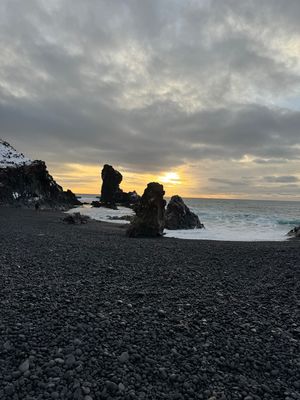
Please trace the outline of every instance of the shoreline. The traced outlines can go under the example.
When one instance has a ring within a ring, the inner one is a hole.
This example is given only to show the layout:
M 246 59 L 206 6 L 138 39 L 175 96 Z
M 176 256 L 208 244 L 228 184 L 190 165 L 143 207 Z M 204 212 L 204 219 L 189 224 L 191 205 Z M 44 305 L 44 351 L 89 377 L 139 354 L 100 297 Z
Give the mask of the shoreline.
M 11 400 L 17 392 L 19 398 L 100 400 L 105 399 L 179 399 L 250 400 L 300 398 L 299 366 L 300 340 L 299 296 L 300 268 L 299 242 L 295 241 L 273 242 L 237 242 L 175 239 L 171 238 L 145 239 L 125 238 L 124 225 L 93 221 L 83 225 L 67 225 L 60 220 L 65 214 L 58 211 L 36 211 L 0 207 L 0 238 L 1 242 L 0 265 L 0 299 L 2 306 L 0 312 L 0 399 Z
M 255 232 L 252 231 L 250 235 L 247 231 L 247 225 L 244 226 L 244 231 L 240 231 L 241 227 L 237 224 L 236 225 L 235 230 L 231 229 L 224 230 L 224 227 L 216 226 L 211 229 L 206 225 L 204 229 L 198 229 L 164 230 L 164 237 L 173 238 L 184 240 L 196 240 L 215 241 L 238 242 L 282 242 L 290 239 L 287 234 L 276 232 L 274 227 L 273 232 L 267 232 L 274 237 L 270 239 L 263 238 L 262 233 L 265 227 L 261 226 L 261 231 L 256 233 L 259 236 L 255 236 Z M 130 221 L 120 220 L 114 220 L 115 217 L 134 216 L 134 213 L 132 209 L 119 205 L 117 210 L 103 207 L 93 207 L 88 204 L 83 204 L 85 205 L 68 210 L 67 213 L 79 212 L 83 215 L 90 217 L 93 220 L 103 222 L 108 222 L 114 224 L 121 224 L 128 225 Z M 239 236 L 239 240 L 235 239 Z M 287 231 L 293 228 L 290 227 Z M 256 237 L 255 240 L 251 237 Z
M 199 242 L 216 243 L 214 242 L 223 243 L 239 244 L 248 243 L 257 244 L 262 243 L 266 244 L 271 243 L 275 245 L 281 243 L 298 242 L 298 238 L 288 237 L 287 235 L 281 240 L 235 240 L 217 239 L 195 238 L 185 238 L 173 236 L 167 236 L 166 231 L 171 233 L 174 232 L 182 232 L 187 233 L 197 231 L 197 229 L 178 230 L 165 230 L 163 237 L 159 238 L 140 238 L 143 240 L 158 240 L 163 239 L 193 242 Z M 94 208 L 87 204 L 86 205 L 80 206 L 66 210 L 52 209 L 42 209 L 36 212 L 34 209 L 30 208 L 16 207 L 9 205 L 0 205 L 0 217 L 2 209 L 13 210 L 19 210 L 22 214 L 28 212 L 34 215 L 47 214 L 60 215 L 61 220 L 68 214 L 78 212 L 87 206 L 86 210 L 99 210 L 98 208 Z M 98 224 L 101 231 L 101 226 L 108 228 L 124 231 L 128 226 L 130 222 L 121 220 L 120 221 L 112 219 L 113 220 L 91 218 L 89 213 L 82 213 L 82 215 L 86 215 L 90 217 L 89 223 Z M 117 209 L 123 208 L 129 211 L 132 209 L 121 206 Z M 109 211 L 117 211 L 103 207 L 102 209 Z M 133 237 L 132 240 L 136 240 Z

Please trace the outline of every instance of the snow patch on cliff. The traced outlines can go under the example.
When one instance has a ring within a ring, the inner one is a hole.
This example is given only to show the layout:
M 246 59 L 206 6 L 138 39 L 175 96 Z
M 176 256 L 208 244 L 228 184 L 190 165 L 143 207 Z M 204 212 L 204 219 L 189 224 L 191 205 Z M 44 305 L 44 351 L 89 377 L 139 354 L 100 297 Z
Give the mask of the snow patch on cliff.
M 26 157 L 25 157 L 23 153 L 20 153 L 4 140 L 0 139 L 0 168 L 17 167 L 25 165 L 30 165 L 33 161 Z

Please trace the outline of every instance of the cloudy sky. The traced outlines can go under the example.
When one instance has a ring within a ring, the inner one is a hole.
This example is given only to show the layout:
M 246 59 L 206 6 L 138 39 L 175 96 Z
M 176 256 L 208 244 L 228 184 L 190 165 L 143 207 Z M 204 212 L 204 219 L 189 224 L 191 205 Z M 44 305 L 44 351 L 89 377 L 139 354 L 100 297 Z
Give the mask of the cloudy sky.
M 300 0 L 294 0 L 57 0 L 1 0 L 0 5 L 0 136 L 31 157 L 45 160 L 50 171 L 61 184 L 78 192 L 99 192 L 99 167 L 105 163 L 111 163 L 123 173 L 125 180 L 123 188 L 141 190 L 149 180 L 160 180 L 166 187 L 168 195 L 178 193 L 186 196 L 300 199 Z

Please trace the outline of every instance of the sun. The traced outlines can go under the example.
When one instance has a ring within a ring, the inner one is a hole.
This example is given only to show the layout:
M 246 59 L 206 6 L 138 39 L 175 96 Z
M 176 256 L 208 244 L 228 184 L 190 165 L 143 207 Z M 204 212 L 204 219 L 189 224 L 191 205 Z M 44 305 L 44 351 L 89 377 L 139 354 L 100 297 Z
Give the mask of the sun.
M 178 184 L 180 184 L 180 176 L 175 172 L 167 172 L 160 176 L 158 177 L 159 181 L 163 183 L 175 185 Z

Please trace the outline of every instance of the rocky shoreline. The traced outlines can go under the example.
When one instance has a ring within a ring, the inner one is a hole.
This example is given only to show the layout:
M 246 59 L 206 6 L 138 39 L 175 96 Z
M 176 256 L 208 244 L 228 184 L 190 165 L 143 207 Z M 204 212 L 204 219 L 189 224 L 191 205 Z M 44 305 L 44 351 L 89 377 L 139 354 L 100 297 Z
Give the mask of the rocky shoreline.
M 126 227 L 93 221 L 85 225 L 66 225 L 61 220 L 64 215 L 58 212 L 25 210 L 0 207 L 1 272 L 0 289 L 0 398 L 20 400 L 47 399 L 200 399 L 221 400 L 300 399 L 300 368 L 299 267 L 300 263 L 299 242 L 217 242 L 168 239 L 130 239 L 125 236 Z

